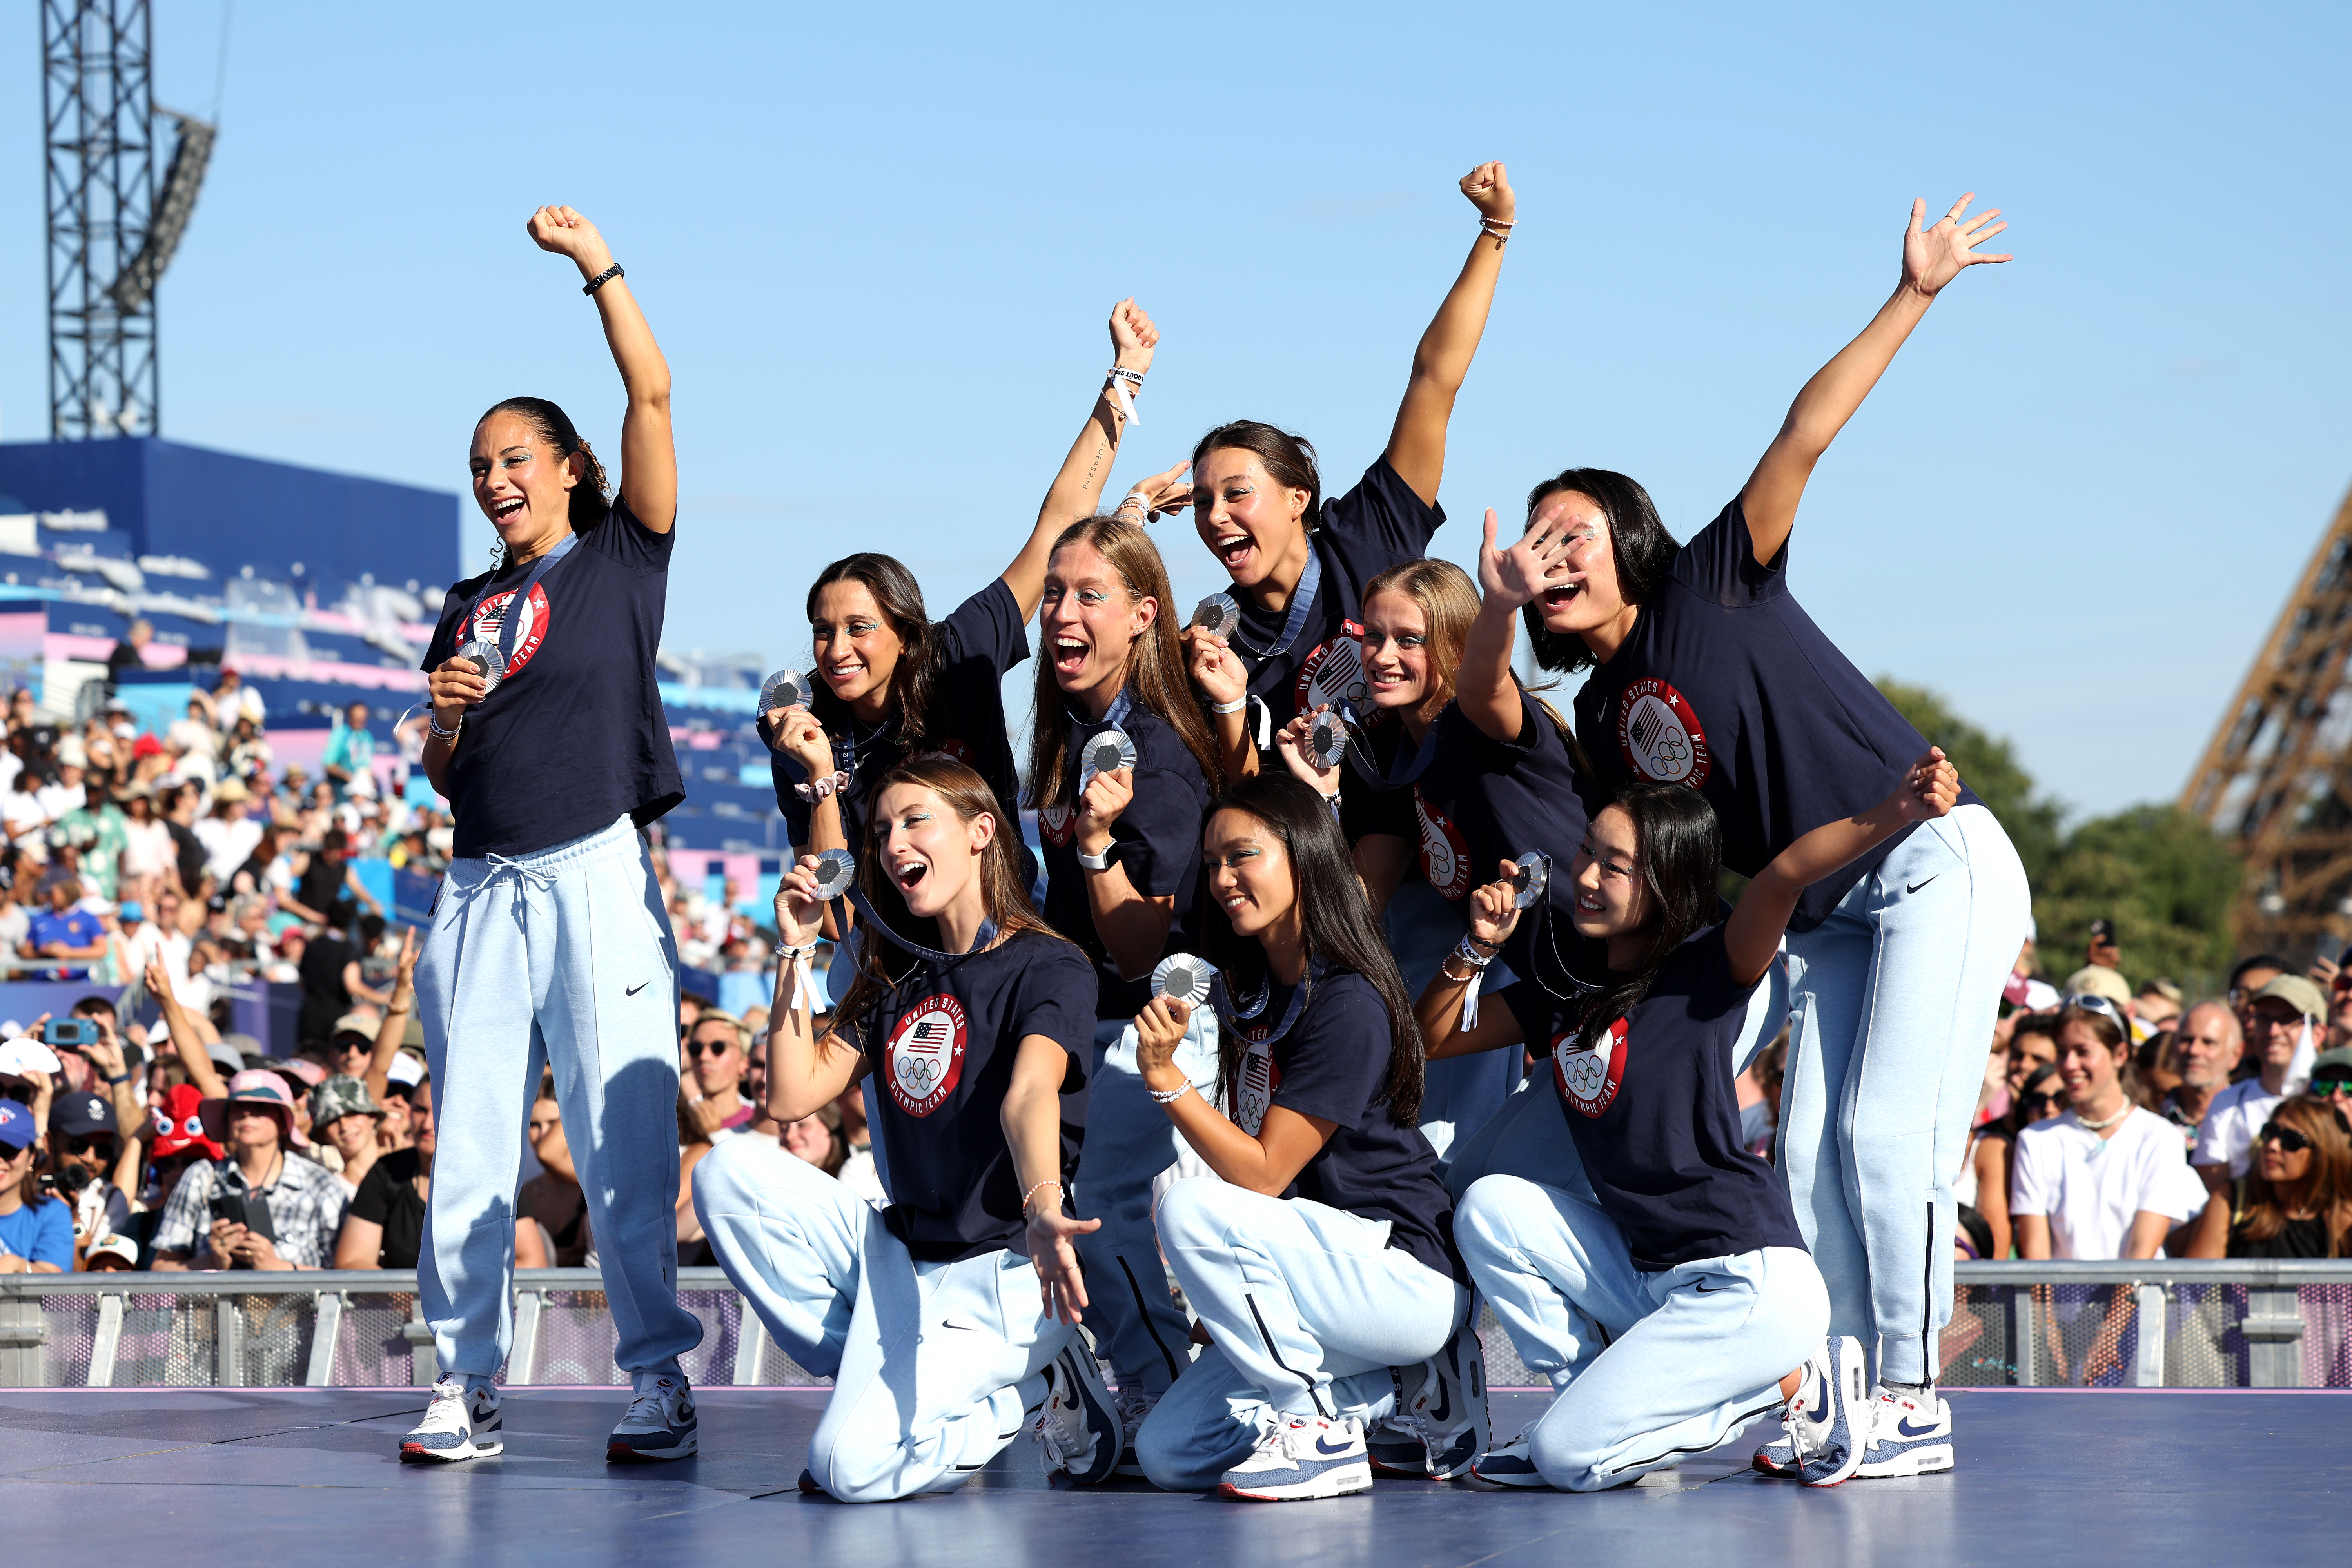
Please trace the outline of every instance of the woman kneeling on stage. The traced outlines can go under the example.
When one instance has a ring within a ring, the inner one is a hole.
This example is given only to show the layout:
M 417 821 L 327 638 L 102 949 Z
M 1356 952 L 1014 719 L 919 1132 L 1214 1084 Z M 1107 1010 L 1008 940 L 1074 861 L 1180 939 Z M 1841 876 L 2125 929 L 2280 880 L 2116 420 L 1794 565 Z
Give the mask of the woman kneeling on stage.
M 1086 1482 L 1104 1479 L 1118 1459 L 1120 1429 L 1097 1371 L 1072 1328 L 1087 1302 L 1071 1237 L 1093 1227 L 1065 1216 L 1059 1097 L 1071 1056 L 1085 1057 L 1095 1034 L 1093 971 L 1086 956 L 1036 917 L 1022 888 L 1022 855 L 992 787 L 968 766 L 935 753 L 895 766 L 880 783 L 857 879 L 860 921 L 867 929 L 856 975 L 827 1033 L 812 1036 L 810 964 L 824 908 L 824 857 L 806 856 L 781 884 L 774 907 L 782 945 L 770 1048 L 767 1112 L 784 1123 L 814 1114 L 872 1069 L 884 1092 L 866 1096 L 889 1142 L 888 1207 L 877 1213 L 834 1178 L 762 1139 L 730 1139 L 699 1162 L 693 1181 L 696 1210 L 729 1277 L 793 1361 L 835 1384 L 800 1484 L 844 1501 L 886 1500 L 959 1488 L 1031 1424 L 1052 1468 Z
M 1586 994 L 1567 1002 L 1531 984 L 1509 986 L 1472 1029 L 1460 1027 L 1464 983 L 1442 969 L 1418 1010 L 1434 1058 L 1539 1042 L 1550 1057 L 1552 1084 L 1598 1204 L 1521 1175 L 1492 1174 L 1472 1184 L 1460 1201 L 1457 1234 L 1464 1257 L 1528 1368 L 1550 1379 L 1559 1396 L 1527 1433 L 1476 1460 L 1472 1473 L 1495 1484 L 1591 1491 L 1620 1485 L 1721 1444 L 1769 1413 L 1783 1415 L 1808 1485 L 1837 1485 L 1864 1459 L 1866 1365 L 1857 1339 L 1830 1336 L 1828 1291 L 1769 1166 L 1741 1147 L 1731 1049 L 1770 970 L 1800 893 L 1911 823 L 1946 815 L 1958 795 L 1958 773 L 1932 749 L 1877 806 L 1803 835 L 1759 873 L 1727 919 L 1719 919 L 1720 826 L 1706 799 L 1684 784 L 1634 783 L 1593 817 L 1572 865 L 1577 929 L 1607 965 Z M 1473 941 L 1491 950 L 1517 921 L 1514 883 L 1505 879 L 1475 893 Z
M 1195 1092 L 1176 1059 L 1192 1008 L 1171 996 L 1157 996 L 1136 1020 L 1143 1085 L 1218 1178 L 1177 1181 L 1158 1205 L 1158 1237 L 1188 1301 L 1213 1338 L 1137 1431 L 1135 1452 L 1146 1475 L 1160 1487 L 1271 1501 L 1341 1496 L 1372 1485 L 1363 1425 L 1395 1410 L 1400 1367 L 1439 1377 L 1465 1358 L 1441 1354 L 1467 1331 L 1473 1294 L 1451 1238 L 1452 1210 L 1429 1144 L 1417 1130 L 1423 1058 L 1406 992 L 1370 910 L 1330 806 L 1295 777 L 1264 773 L 1236 784 L 1217 802 L 1204 837 L 1211 908 L 1203 916 L 1203 951 L 1239 1005 L 1220 1009 L 1219 1079 L 1230 1118 Z M 1471 1454 L 1486 1430 L 1484 1389 L 1474 1382 L 1447 1390 L 1448 1431 L 1432 1436 L 1433 1453 L 1459 1442 Z

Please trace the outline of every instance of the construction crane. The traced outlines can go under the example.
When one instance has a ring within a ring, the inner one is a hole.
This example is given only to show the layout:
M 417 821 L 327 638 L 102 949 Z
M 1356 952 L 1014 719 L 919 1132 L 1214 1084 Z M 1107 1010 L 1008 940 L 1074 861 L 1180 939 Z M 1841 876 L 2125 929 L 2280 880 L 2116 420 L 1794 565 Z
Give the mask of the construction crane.
M 2181 809 L 2205 821 L 2242 850 L 2247 868 L 2234 920 L 2241 951 L 2269 951 L 2302 963 L 2316 953 L 2333 957 L 2352 931 L 2352 495 L 2347 495 L 2181 795 Z
M 158 110 L 153 101 L 150 0 L 41 0 L 52 439 L 158 435 L 160 421 L 155 286 L 184 234 L 209 160 L 215 126 L 168 110 L 159 113 L 177 125 L 177 141 L 158 188 L 156 163 Z

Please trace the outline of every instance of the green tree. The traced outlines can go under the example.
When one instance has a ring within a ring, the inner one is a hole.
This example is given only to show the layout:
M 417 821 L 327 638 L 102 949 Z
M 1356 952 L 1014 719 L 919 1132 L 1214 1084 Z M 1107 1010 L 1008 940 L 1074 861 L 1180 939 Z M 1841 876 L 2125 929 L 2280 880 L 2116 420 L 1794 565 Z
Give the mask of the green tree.
M 1981 799 L 2002 826 L 2018 853 L 2031 880 L 2038 882 L 2056 857 L 2063 840 L 2063 806 L 2034 793 L 2034 781 L 2018 760 L 2011 741 L 1991 735 L 1956 714 L 1938 693 L 1882 677 L 1876 683 L 1880 690 L 1931 744 L 1941 748 L 1959 771 L 1963 783 Z

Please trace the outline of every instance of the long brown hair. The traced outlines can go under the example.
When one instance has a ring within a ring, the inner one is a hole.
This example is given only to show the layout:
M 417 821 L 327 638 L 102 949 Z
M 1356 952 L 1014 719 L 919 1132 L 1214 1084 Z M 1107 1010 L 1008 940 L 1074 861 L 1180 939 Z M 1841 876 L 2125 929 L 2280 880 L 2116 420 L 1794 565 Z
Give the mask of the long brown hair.
M 2283 1101 L 2271 1112 L 2271 1121 L 2301 1132 L 2310 1141 L 2312 1163 L 2305 1183 L 2305 1206 L 2319 1215 L 2327 1235 L 2327 1258 L 2344 1256 L 2347 1241 L 2352 1239 L 2352 1137 L 2341 1114 L 2329 1100 L 2305 1093 Z M 2259 1147 L 2245 1177 L 2233 1228 L 2251 1240 L 2267 1240 L 2279 1235 L 2288 1222 L 2287 1207 L 2277 1189 L 2261 1173 Z
M 864 925 L 856 974 L 835 1016 L 854 1024 L 864 1033 L 869 1014 L 880 1006 L 914 959 L 889 939 L 901 931 L 908 940 L 936 948 L 940 940 L 936 921 L 913 917 L 894 880 L 884 872 L 877 846 L 887 825 L 877 805 L 883 794 L 900 784 L 931 790 L 965 824 L 985 814 L 996 821 L 996 831 L 982 854 L 980 869 L 984 913 L 1004 937 L 1021 931 L 1036 931 L 1058 941 L 1066 941 L 1039 916 L 1029 901 L 1018 823 L 1003 821 L 1003 810 L 992 788 L 970 766 L 942 753 L 933 752 L 904 760 L 886 773 L 874 789 L 865 840 L 856 847 L 858 886 L 884 926 Z
M 1223 785 L 1222 763 L 1212 731 L 1189 687 L 1168 574 L 1157 547 L 1140 526 L 1113 517 L 1097 516 L 1071 524 L 1055 539 L 1048 562 L 1074 544 L 1085 544 L 1102 555 L 1134 602 L 1153 598 L 1159 606 L 1155 619 L 1131 645 L 1123 683 L 1136 703 L 1168 722 L 1201 767 L 1213 794 Z M 1055 679 L 1052 661 L 1042 647 L 1037 658 L 1030 767 L 1025 803 L 1034 808 L 1066 804 L 1068 734 L 1063 717 L 1066 700 Z
M 902 646 L 890 682 L 890 705 L 897 714 L 902 755 L 921 750 L 934 719 L 931 708 L 940 689 L 941 645 L 939 632 L 929 618 L 920 586 L 912 573 L 895 557 L 877 552 L 859 552 L 828 563 L 813 582 L 806 597 L 806 617 L 814 624 L 820 591 L 838 582 L 850 581 L 865 586 Z M 845 731 L 853 720 L 847 706 L 821 678 L 811 679 L 810 713 L 834 735 Z
M 1378 595 L 1393 592 L 1411 599 L 1423 611 L 1427 626 L 1426 647 L 1432 676 L 1444 697 L 1452 698 L 1467 637 L 1480 607 L 1479 593 L 1466 572 L 1451 561 L 1425 559 L 1406 563 L 1378 574 L 1364 586 L 1360 601 L 1367 608 Z

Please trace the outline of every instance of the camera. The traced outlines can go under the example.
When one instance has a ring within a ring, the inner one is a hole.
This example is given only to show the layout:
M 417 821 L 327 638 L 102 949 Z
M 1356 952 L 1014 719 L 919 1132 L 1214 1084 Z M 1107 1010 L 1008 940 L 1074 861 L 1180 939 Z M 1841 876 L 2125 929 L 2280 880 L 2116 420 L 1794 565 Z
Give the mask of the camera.
M 79 1049 L 100 1043 L 103 1034 L 96 1021 L 85 1018 L 52 1019 L 43 1026 L 41 1042 L 53 1047 Z

